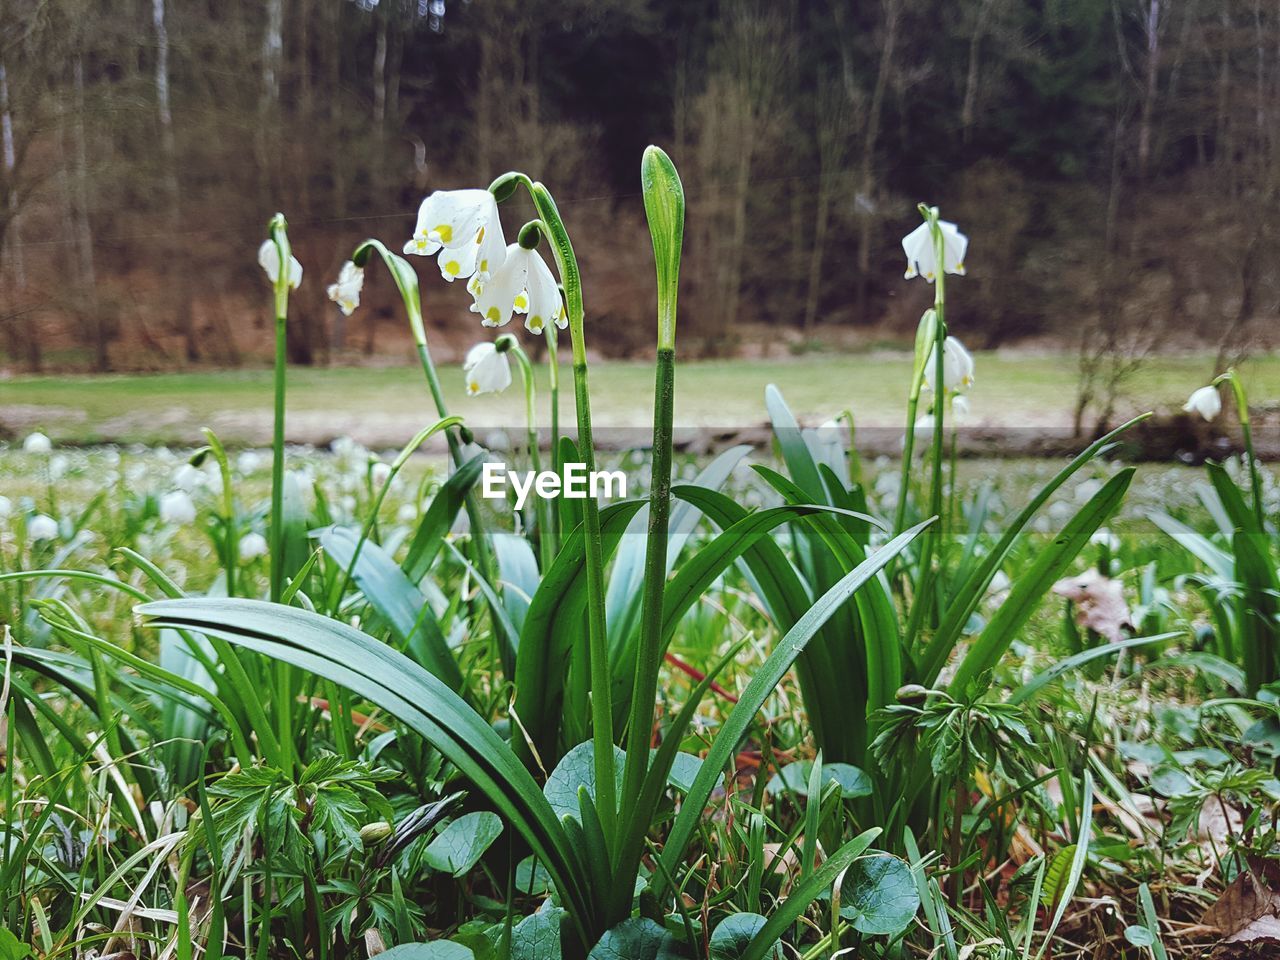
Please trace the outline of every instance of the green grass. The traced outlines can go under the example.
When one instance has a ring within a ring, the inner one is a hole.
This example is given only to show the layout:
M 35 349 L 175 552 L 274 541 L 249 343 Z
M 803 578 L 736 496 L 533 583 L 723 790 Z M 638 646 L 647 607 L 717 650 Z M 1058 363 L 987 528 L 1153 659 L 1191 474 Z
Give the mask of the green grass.
M 271 375 L 269 369 L 144 375 L 22 377 L 0 382 L 0 425 L 18 436 L 38 427 L 60 442 L 198 443 L 200 426 L 211 425 L 229 442 L 262 443 L 269 438 Z M 796 414 L 811 424 L 851 408 L 860 425 L 899 426 L 910 366 L 906 354 L 808 355 L 786 360 L 740 360 L 685 363 L 677 369 L 676 425 L 735 428 L 764 422 L 763 391 L 768 382 L 778 384 Z M 289 383 L 290 437 L 300 441 L 323 441 L 345 433 L 375 444 L 398 444 L 433 417 L 418 369 L 398 368 L 293 368 Z M 971 394 L 972 421 L 996 426 L 1047 427 L 1069 425 L 1076 387 L 1075 359 L 1070 354 L 1022 356 L 978 354 L 976 386 Z M 593 364 L 591 371 L 593 407 L 599 428 L 647 426 L 652 388 L 652 364 L 640 361 Z M 1206 355 L 1156 358 L 1127 383 L 1121 410 L 1172 408 L 1207 380 L 1213 360 Z M 517 385 L 503 395 L 466 399 L 458 367 L 445 367 L 441 374 L 451 408 L 478 428 L 521 426 L 522 408 Z M 1253 400 L 1280 395 L 1280 355 L 1252 359 L 1243 370 Z M 563 368 L 562 423 L 572 424 L 572 397 L 568 368 Z

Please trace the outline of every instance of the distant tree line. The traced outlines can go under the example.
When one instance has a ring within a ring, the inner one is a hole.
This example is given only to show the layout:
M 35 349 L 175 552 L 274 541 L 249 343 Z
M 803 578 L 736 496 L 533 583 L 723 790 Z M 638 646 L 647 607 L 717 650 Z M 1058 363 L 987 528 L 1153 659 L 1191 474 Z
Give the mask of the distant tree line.
M 684 323 L 690 350 L 730 352 L 761 325 L 799 341 L 849 329 L 895 337 L 912 328 L 928 291 L 902 283 L 898 238 L 917 223 L 916 200 L 935 202 L 972 237 L 970 270 L 950 318 L 977 346 L 1045 334 L 1076 344 L 1095 400 L 1146 353 L 1165 344 L 1211 343 L 1224 365 L 1255 342 L 1275 312 L 1280 98 L 1280 8 L 1248 0 L 447 0 L 0 0 L 0 239 L 3 243 L 0 347 L 14 366 L 126 367 L 239 362 L 265 340 L 265 300 L 252 255 L 270 213 L 285 210 L 307 273 L 291 338 L 295 361 L 320 362 L 374 345 L 379 323 L 391 330 L 390 296 L 343 326 L 322 291 L 350 247 L 369 232 L 394 240 L 407 231 L 420 196 L 437 187 L 480 184 L 515 166 L 551 184 L 581 245 L 592 321 L 617 321 L 606 346 L 624 352 L 649 344 L 651 276 L 637 197 L 637 160 L 646 142 L 664 143 L 680 166 L 690 199 Z M 431 281 L 432 322 L 443 329 L 468 324 L 462 294 Z

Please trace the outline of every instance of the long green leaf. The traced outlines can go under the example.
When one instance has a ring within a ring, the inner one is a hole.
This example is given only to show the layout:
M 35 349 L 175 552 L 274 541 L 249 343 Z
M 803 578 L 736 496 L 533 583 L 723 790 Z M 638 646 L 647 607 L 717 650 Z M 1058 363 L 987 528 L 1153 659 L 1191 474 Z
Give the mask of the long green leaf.
M 921 682 L 926 686 L 931 686 L 951 655 L 973 613 L 981 602 L 982 597 L 1024 529 L 1053 494 L 1072 476 L 1093 459 L 1111 446 L 1118 437 L 1138 423 L 1150 417 L 1149 413 L 1134 418 L 1089 445 L 1045 485 L 1009 525 L 1006 531 L 981 564 L 977 566 L 947 601 L 946 611 L 921 661 Z
M 479 478 L 488 455 L 481 453 L 464 463 L 443 483 L 425 512 L 409 548 L 402 568 L 411 581 L 416 583 L 424 577 L 442 548 L 444 538 L 451 528 L 471 489 Z
M 171 627 L 214 635 L 311 672 L 346 687 L 395 716 L 438 749 L 497 807 L 545 864 L 582 934 L 594 927 L 592 896 L 583 886 L 583 864 L 533 777 L 495 730 L 442 681 L 404 655 L 356 629 L 312 612 L 259 601 L 235 599 L 185 599 L 161 601 L 140 606 L 139 613 L 154 627 Z
M 968 687 L 982 675 L 994 667 L 1057 579 L 1062 575 L 1094 533 L 1119 506 L 1132 480 L 1135 468 L 1126 468 L 1108 481 L 1066 525 L 1050 544 L 1040 550 L 1033 564 L 1018 578 L 1008 596 L 964 657 L 948 689 L 963 698 Z
M 460 691 L 465 681 L 425 595 L 382 548 L 371 540 L 362 544 L 353 572 L 353 579 L 369 603 L 387 622 L 396 639 L 414 659 L 442 680 L 453 690 Z M 327 527 L 315 533 L 326 553 L 343 570 L 349 569 L 358 543 L 355 532 L 341 527 Z
M 905 548 L 933 520 L 926 520 L 889 541 L 818 599 L 782 639 L 757 671 L 719 731 L 694 781 L 676 818 L 662 853 L 663 868 L 656 881 L 656 892 L 660 893 L 667 877 L 674 876 L 678 865 L 683 861 L 685 850 L 703 817 L 706 804 L 715 786 L 757 713 L 805 647 L 831 615 Z
M 754 935 L 738 960 L 764 960 L 773 946 L 800 917 L 814 899 L 834 884 L 836 878 L 864 852 L 882 831 L 878 827 L 867 830 L 844 844 L 815 871 L 795 888 Z
M 571 651 L 582 648 L 584 635 L 583 618 L 586 602 L 585 539 L 580 524 L 566 539 L 550 569 L 545 572 L 526 614 L 516 659 L 515 682 L 518 698 L 514 708 L 539 757 L 548 768 L 556 763 L 561 699 Z M 603 563 L 611 557 L 631 518 L 644 502 L 636 500 L 610 504 L 600 512 Z M 534 759 L 522 737 L 515 740 L 517 753 L 529 763 Z

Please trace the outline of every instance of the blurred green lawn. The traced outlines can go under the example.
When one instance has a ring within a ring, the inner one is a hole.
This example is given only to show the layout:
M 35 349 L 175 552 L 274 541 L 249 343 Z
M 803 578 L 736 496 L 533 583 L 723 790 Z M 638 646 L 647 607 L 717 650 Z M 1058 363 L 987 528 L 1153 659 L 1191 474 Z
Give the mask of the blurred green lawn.
M 201 426 L 210 425 L 230 442 L 266 443 L 270 432 L 271 371 L 269 369 L 142 375 L 20 377 L 0 382 L 0 425 L 18 437 L 38 427 L 60 442 L 197 443 Z M 677 370 L 677 425 L 732 428 L 764 423 L 764 386 L 775 382 L 803 422 L 814 423 L 849 408 L 861 425 L 900 426 L 910 361 L 905 353 L 810 355 L 784 360 L 732 360 L 683 363 Z M 409 367 L 290 369 L 288 403 L 291 440 L 320 441 L 345 433 L 377 444 L 384 437 L 406 437 L 432 416 L 420 370 Z M 1075 356 L 988 354 L 977 354 L 976 384 L 971 393 L 971 422 L 1010 427 L 1069 425 L 1076 392 Z M 651 421 L 652 367 L 642 362 L 599 362 L 589 369 L 596 429 L 645 426 Z M 1154 358 L 1126 383 L 1120 412 L 1180 405 L 1191 390 L 1205 383 L 1213 363 L 1209 355 Z M 478 427 L 519 426 L 524 420 L 518 382 L 503 395 L 466 399 L 458 367 L 446 367 L 440 371 L 451 410 Z M 1280 397 L 1280 355 L 1251 359 L 1243 369 L 1252 402 L 1265 404 Z M 572 386 L 568 366 L 562 367 L 562 423 L 572 423 Z M 540 400 L 546 402 L 545 370 L 541 371 Z

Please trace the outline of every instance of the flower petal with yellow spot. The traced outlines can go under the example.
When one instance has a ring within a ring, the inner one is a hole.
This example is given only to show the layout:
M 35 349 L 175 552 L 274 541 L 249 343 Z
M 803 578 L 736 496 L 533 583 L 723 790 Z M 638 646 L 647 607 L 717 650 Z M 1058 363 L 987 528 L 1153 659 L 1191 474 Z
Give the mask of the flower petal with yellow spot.
M 902 239 L 902 247 L 907 260 L 907 268 L 904 274 L 905 280 L 923 275 L 927 281 L 933 282 L 937 274 L 936 251 L 928 222 L 922 224 Z M 943 240 L 943 266 L 947 274 L 965 275 L 964 259 L 967 251 L 968 239 L 952 222 L 939 220 L 938 224 Z
M 512 379 L 509 361 L 506 353 L 498 351 L 493 342 L 481 342 L 471 348 L 464 361 L 463 368 L 467 394 L 471 396 L 504 391 L 511 383 Z

